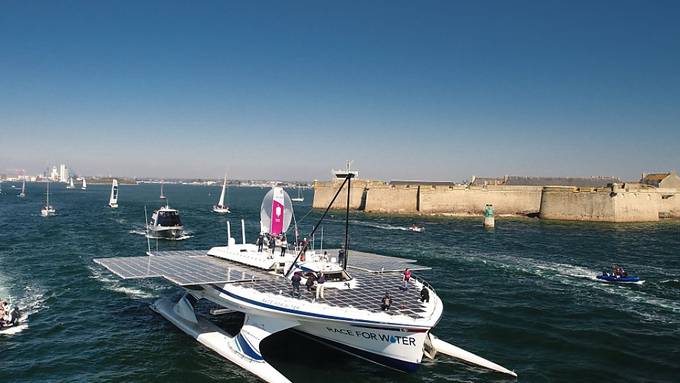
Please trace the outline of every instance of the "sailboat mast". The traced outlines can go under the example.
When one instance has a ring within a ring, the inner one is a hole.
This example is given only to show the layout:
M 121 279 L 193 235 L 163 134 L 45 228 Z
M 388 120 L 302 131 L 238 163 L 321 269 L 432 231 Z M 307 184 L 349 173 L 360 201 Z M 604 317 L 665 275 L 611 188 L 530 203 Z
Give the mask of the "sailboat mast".
M 46 200 L 46 207 L 49 208 L 49 182 L 47 183 Z

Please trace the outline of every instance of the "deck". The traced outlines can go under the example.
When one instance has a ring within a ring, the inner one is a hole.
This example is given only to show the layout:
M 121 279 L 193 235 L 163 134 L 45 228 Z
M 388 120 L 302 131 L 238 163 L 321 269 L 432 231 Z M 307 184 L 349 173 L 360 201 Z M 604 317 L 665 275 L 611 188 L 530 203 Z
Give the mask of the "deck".
M 243 287 L 249 287 L 264 293 L 292 295 L 291 282 L 281 276 L 263 270 L 207 255 L 207 250 L 153 251 L 153 256 L 121 257 L 94 259 L 94 261 L 123 279 L 135 279 L 161 277 L 180 286 L 227 283 L 237 283 Z M 412 270 L 429 270 L 429 267 L 417 265 L 415 260 L 379 255 L 351 250 L 348 262 L 348 271 L 357 282 L 357 288 L 343 290 L 330 288 L 325 289 L 323 302 L 334 307 L 363 309 L 372 312 L 381 312 L 381 300 L 385 293 L 389 293 L 392 299 L 392 307 L 386 312 L 391 315 L 405 315 L 415 319 L 424 318 L 427 312 L 425 304 L 420 302 L 420 292 L 413 287 L 413 281 L 407 291 L 402 290 L 401 271 L 407 267 Z M 303 284 L 300 299 L 312 302 L 315 298 L 315 290 L 308 291 Z M 326 250 L 331 257 L 337 257 L 337 249 Z

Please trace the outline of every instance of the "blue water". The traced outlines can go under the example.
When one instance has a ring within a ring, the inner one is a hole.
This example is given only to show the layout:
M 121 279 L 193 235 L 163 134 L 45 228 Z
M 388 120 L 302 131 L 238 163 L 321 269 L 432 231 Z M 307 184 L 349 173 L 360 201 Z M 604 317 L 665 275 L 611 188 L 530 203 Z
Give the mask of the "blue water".
M 393 217 L 352 213 L 351 240 L 353 248 L 385 254 L 411 257 L 435 269 L 423 275 L 432 282 L 445 305 L 444 317 L 433 332 L 444 339 L 517 371 L 521 382 L 562 382 L 608 380 L 678 382 L 680 370 L 680 223 L 676 221 L 642 224 L 602 224 L 547 222 L 531 219 L 498 219 L 495 231 L 483 231 L 480 218 L 435 218 Z M 0 202 L 0 297 L 10 297 L 29 312 L 28 328 L 12 336 L 0 336 L 0 382 L 257 382 L 257 379 L 194 342 L 147 307 L 158 296 L 177 296 L 179 289 L 161 280 L 121 281 L 92 262 L 95 257 L 144 255 L 147 244 L 142 234 L 145 204 L 150 212 L 159 205 L 157 185 L 120 186 L 120 209 L 107 208 L 109 186 L 92 184 L 86 192 L 53 185 L 52 201 L 59 215 L 47 218 L 40 217 L 45 184 L 28 183 L 28 198 L 16 198 L 17 191 L 4 182 Z M 395 372 L 350 357 L 284 331 L 263 343 L 263 354 L 294 382 L 386 382 L 463 382 L 514 381 L 504 376 L 474 368 L 444 357 L 425 362 L 419 372 L 409 375 Z M 204 249 L 226 241 L 226 219 L 232 221 L 233 237 L 240 238 L 240 218 L 245 219 L 248 239 L 253 240 L 259 228 L 259 204 L 267 189 L 231 188 L 228 197 L 232 212 L 227 218 L 210 212 L 219 195 L 219 187 L 165 185 L 171 206 L 179 209 L 192 238 L 177 242 L 158 242 L 159 249 Z M 611 286 L 593 281 L 592 276 L 616 261 L 647 280 L 643 286 Z M 338 246 L 342 239 L 343 214 L 334 213 L 324 227 L 325 247 Z M 305 202 L 295 207 L 298 220 L 310 211 L 312 195 L 308 190 Z M 308 232 L 320 214 L 314 211 L 299 223 Z M 219 318 L 220 326 L 238 327 L 239 316 Z M 405 230 L 413 221 L 425 226 L 425 233 L 412 233 Z

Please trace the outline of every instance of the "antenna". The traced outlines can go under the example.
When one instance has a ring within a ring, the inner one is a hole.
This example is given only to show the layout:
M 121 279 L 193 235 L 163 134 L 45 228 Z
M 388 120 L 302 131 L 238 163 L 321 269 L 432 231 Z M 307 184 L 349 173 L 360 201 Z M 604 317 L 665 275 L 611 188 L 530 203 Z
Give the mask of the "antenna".
M 244 219 L 241 219 L 242 238 L 242 242 L 245 246 L 246 242 L 245 226 L 245 222 Z
M 227 246 L 229 246 L 231 238 L 231 232 L 230 225 L 230 221 L 227 221 L 227 237 L 228 235 L 227 242 Z

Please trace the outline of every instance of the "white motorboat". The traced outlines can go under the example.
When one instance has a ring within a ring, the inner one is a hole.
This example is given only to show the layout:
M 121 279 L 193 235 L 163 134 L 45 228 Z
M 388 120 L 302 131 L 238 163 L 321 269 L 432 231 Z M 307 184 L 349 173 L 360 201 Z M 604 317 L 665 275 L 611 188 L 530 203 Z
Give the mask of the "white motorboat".
M 154 212 L 150 222 L 146 225 L 147 232 L 146 237 L 154 239 L 165 239 L 174 240 L 182 238 L 184 235 L 184 230 L 178 210 L 170 208 L 167 204 Z
M 82 182 L 81 190 L 87 190 L 87 186 L 85 178 L 84 179 L 83 177 Z
M 75 185 L 74 184 L 73 179 L 71 176 L 69 179 L 69 183 L 66 188 L 67 189 L 75 189 Z
M 300 249 L 269 252 L 256 245 L 246 243 L 244 225 L 242 220 L 242 244 L 237 244 L 228 225 L 228 245 L 214 247 L 209 250 L 148 252 L 149 256 L 104 258 L 93 260 L 123 279 L 162 277 L 184 289 L 184 295 L 177 301 L 161 298 L 151 306 L 155 311 L 202 344 L 267 382 L 291 382 L 285 376 L 266 361 L 260 349 L 261 341 L 278 331 L 291 330 L 329 346 L 369 361 L 404 371 L 414 371 L 425 357 L 434 358 L 438 351 L 469 363 L 514 376 L 514 372 L 443 341 L 430 333 L 442 316 L 444 307 L 434 288 L 422 279 L 415 277 L 408 281 L 408 289 L 402 290 L 401 271 L 407 268 L 415 271 L 430 269 L 416 264 L 414 260 L 345 250 L 341 260 L 339 250 L 328 250 L 322 255 L 309 250 L 307 241 Z M 262 204 L 260 224 L 262 235 L 279 238 L 289 227 L 292 215 L 292 204 L 289 196 L 281 187 L 275 187 L 266 195 Z M 232 335 L 196 313 L 194 307 L 201 298 L 222 307 L 211 312 L 241 312 L 245 314 L 243 325 L 238 334 Z M 319 297 L 303 288 L 299 293 L 290 287 L 293 276 L 305 275 L 302 284 L 313 274 L 319 275 L 324 272 L 326 282 Z M 384 292 L 391 293 L 394 304 L 385 306 Z M 327 213 L 327 209 L 309 236 L 314 234 Z M 351 174 L 340 187 L 337 196 L 346 182 L 350 182 Z
M 408 229 L 408 231 L 422 233 L 420 232 L 424 232 L 425 228 L 421 226 L 417 226 L 416 224 L 412 224 Z
M 113 179 L 112 182 L 109 205 L 112 208 L 117 208 L 118 206 L 118 183 L 116 179 Z
M 218 204 L 213 206 L 213 211 L 219 214 L 223 214 L 230 213 L 229 207 L 225 204 L 226 188 L 227 180 L 226 173 L 225 176 Z
M 297 196 L 290 199 L 294 202 L 302 202 L 304 201 L 304 197 L 302 194 L 302 192 L 300 187 L 298 184 L 297 189 Z
M 50 205 L 49 196 L 49 187 L 50 183 L 48 182 L 47 181 L 46 188 L 46 202 L 45 206 L 41 209 L 41 215 L 44 217 L 52 216 L 56 214 L 56 209 L 52 206 Z
M 21 192 L 18 196 L 18 197 L 23 198 L 27 197 L 26 196 L 26 183 L 25 178 L 22 183 L 22 188 Z

